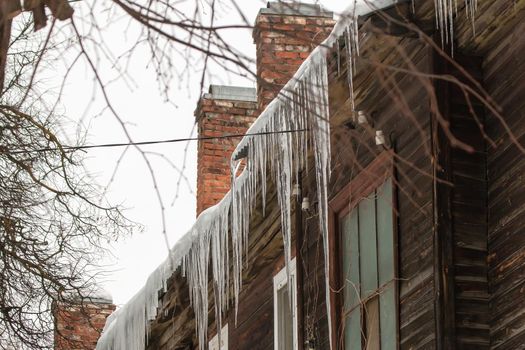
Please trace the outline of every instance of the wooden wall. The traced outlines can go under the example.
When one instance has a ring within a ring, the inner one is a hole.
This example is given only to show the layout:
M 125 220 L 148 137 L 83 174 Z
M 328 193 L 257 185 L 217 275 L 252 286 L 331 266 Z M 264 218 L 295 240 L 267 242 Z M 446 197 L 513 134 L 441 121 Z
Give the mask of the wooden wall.
M 228 324 L 229 350 L 270 350 L 274 349 L 273 277 L 284 265 L 284 252 L 280 216 L 280 209 L 277 203 L 275 188 L 270 184 L 267 199 L 266 213 L 263 217 L 260 202 L 254 213 L 251 221 L 250 232 L 249 252 L 244 269 L 242 288 L 239 298 L 239 303 L 236 320 L 233 299 L 231 301 L 232 306 L 223 322 Z M 210 310 L 209 314 L 210 320 L 208 339 L 212 338 L 217 333 L 213 304 L 213 297 L 210 292 Z M 292 256 L 295 255 L 295 249 L 292 249 Z M 193 348 L 198 349 L 196 342 Z M 295 204 L 291 207 L 295 212 Z
M 399 103 L 399 96 L 385 93 L 385 87 L 376 80 L 367 95 L 369 99 L 361 99 L 359 103 L 373 114 L 373 127 L 384 130 L 387 138 L 391 136 L 398 154 L 396 162 L 397 170 L 398 221 L 399 321 L 400 349 L 435 349 L 435 330 L 433 248 L 432 165 L 430 151 L 431 136 L 429 103 L 427 93 L 416 76 L 383 72 L 385 77 L 392 78 L 400 89 L 411 112 L 406 111 Z M 251 239 L 250 260 L 241 292 L 237 324 L 232 309 L 228 318 L 230 349 L 273 349 L 273 277 L 282 263 L 282 240 L 278 208 L 274 206 L 267 217 L 255 219 Z M 326 312 L 323 245 L 319 232 L 318 217 L 316 213 L 315 180 L 312 168 L 303 177 L 303 195 L 311 196 L 311 212 L 302 214 L 303 235 L 296 243 L 296 248 L 302 259 L 297 262 L 302 275 L 300 312 L 300 347 L 304 341 L 313 340 L 317 349 L 328 349 L 328 325 Z M 349 108 L 347 81 L 344 68 L 338 68 L 335 51 L 330 66 L 333 147 L 331 197 L 335 196 L 362 168 L 385 148 L 375 146 L 372 129 L 366 128 L 351 130 L 342 125 L 348 122 Z M 428 50 L 414 39 L 402 39 L 399 43 L 410 55 L 410 60 L 421 72 L 431 69 Z M 370 70 L 355 79 L 364 86 L 378 73 Z M 385 58 L 393 49 L 382 49 L 375 53 Z M 211 320 L 209 338 L 215 334 L 215 323 Z M 377 46 L 383 46 L 387 42 L 377 37 Z M 212 305 L 209 319 L 213 319 Z
M 399 333 L 400 349 L 435 349 L 433 246 L 432 170 L 430 148 L 430 117 L 428 96 L 421 82 L 413 75 L 376 70 L 373 66 L 355 78 L 358 107 L 367 111 L 372 118 L 373 128 L 383 130 L 387 138 L 392 138 L 397 154 L 395 161 L 397 169 L 396 182 L 397 186 L 398 236 L 399 308 Z M 375 146 L 372 126 L 352 130 L 345 127 L 351 115 L 345 74 L 338 67 L 337 61 L 332 59 L 330 69 L 331 87 L 330 91 L 333 140 L 332 179 L 330 191 L 332 197 L 378 154 L 385 149 Z M 305 337 L 313 336 L 318 349 L 328 349 L 327 315 L 325 303 L 322 243 L 318 228 L 318 219 L 316 215 L 304 219 L 305 241 L 299 244 L 304 261 L 303 327 L 305 331 Z M 421 71 L 428 72 L 430 68 L 429 51 L 415 40 L 389 37 L 373 37 L 375 44 L 363 53 L 363 59 L 384 58 L 388 56 L 387 63 L 393 62 L 406 68 L 404 61 L 396 54 L 394 46 L 398 45 L 409 54 L 410 61 Z M 304 183 L 305 191 L 311 193 L 311 203 L 316 203 L 313 169 L 310 169 Z M 402 99 L 391 84 L 392 80 L 402 93 Z
M 496 143 L 495 147 L 489 147 L 487 157 L 488 171 L 487 175 L 488 179 L 489 268 L 491 327 L 491 349 L 525 349 L 525 234 L 524 230 L 525 214 L 525 156 L 523 150 L 517 146 L 516 141 L 521 145 L 525 145 L 525 58 L 525 42 L 523 34 L 525 30 L 525 14 L 522 10 L 514 12 L 515 18 L 507 27 L 511 29 L 499 38 L 499 43 L 488 50 L 483 63 L 485 87 L 502 109 L 501 115 L 509 129 L 506 129 L 497 116 L 493 113 L 489 115 L 487 131 L 491 139 Z
M 489 296 L 487 251 L 487 190 L 486 167 L 486 142 L 481 132 L 480 126 L 485 124 L 485 114 L 483 105 L 475 99 L 471 99 L 471 105 L 468 104 L 464 94 L 457 84 L 449 83 L 449 96 L 448 100 L 451 132 L 464 146 L 473 148 L 467 151 L 463 146 L 450 147 L 451 188 L 452 238 L 452 248 L 454 295 L 454 342 L 457 349 L 489 349 L 490 342 L 489 325 Z M 455 54 L 455 61 L 477 81 L 481 82 L 483 78 L 480 58 Z M 448 73 L 454 76 L 467 85 L 473 86 L 457 68 L 448 64 Z
M 493 27 L 479 25 L 480 38 L 489 38 L 485 47 L 479 39 L 474 47 L 466 45 L 466 34 L 459 35 L 462 41 L 457 49 L 484 56 L 481 69 L 477 60 L 463 61 L 502 107 L 502 115 L 508 128 L 496 116 L 475 103 L 474 107 L 481 117 L 486 112 L 486 130 L 489 140 L 480 137 L 478 125 L 469 115 L 469 107 L 458 90 L 450 89 L 450 116 L 452 133 L 475 149 L 472 154 L 453 147 L 450 152 L 450 166 L 453 189 L 450 196 L 452 237 L 451 245 L 454 345 L 457 349 L 525 349 L 525 234 L 522 227 L 525 220 L 525 150 L 517 146 L 508 131 L 525 146 L 525 40 L 525 14 L 521 11 L 514 14 L 516 18 L 505 24 L 504 35 L 492 35 Z M 332 49 L 329 68 L 332 139 L 332 181 L 330 185 L 331 198 L 377 155 L 384 150 L 375 146 L 373 139 L 375 129 L 382 129 L 395 150 L 398 243 L 399 349 L 438 349 L 443 334 L 439 333 L 438 314 L 445 311 L 438 302 L 436 279 L 435 220 L 431 110 L 428 87 L 422 77 L 387 69 L 388 65 L 423 72 L 432 72 L 432 53 L 416 39 L 370 34 L 363 39 L 362 62 L 358 64 L 359 73 L 355 78 L 357 108 L 368 112 L 371 123 L 368 127 L 352 129 L 346 127 L 352 115 L 343 53 Z M 272 194 L 267 202 L 272 203 L 265 218 L 257 211 L 252 222 L 250 262 L 245 274 L 237 324 L 232 313 L 228 316 L 230 349 L 273 349 L 273 276 L 282 258 L 282 241 L 278 208 Z M 328 336 L 322 239 L 319 232 L 316 210 L 302 214 L 303 233 L 296 242 L 302 279 L 300 332 L 305 336 L 298 341 L 312 340 L 318 349 L 328 349 Z M 154 329 L 154 338 L 150 349 L 176 349 L 183 339 L 193 339 L 193 347 L 197 346 L 194 335 L 187 330 L 195 325 L 185 299 L 178 300 L 169 292 L 166 303 L 169 316 L 176 312 L 187 322 L 182 339 L 169 324 L 180 322 L 160 317 Z M 308 168 L 303 177 L 303 194 L 309 196 L 312 210 L 316 207 L 314 170 Z M 210 337 L 215 334 L 212 302 L 210 308 Z M 372 62 L 381 62 L 385 65 L 379 68 Z M 489 1 L 482 1 L 481 6 L 488 6 Z
M 242 349 L 272 350 L 274 337 L 273 326 L 273 267 L 271 263 L 257 271 L 257 274 L 251 282 L 244 285 L 240 298 L 237 323 L 236 325 L 233 309 L 230 314 L 229 319 L 229 349 L 233 350 Z
M 260 235 L 256 233 L 254 239 L 259 245 L 259 249 L 252 247 L 249 254 L 251 258 L 247 267 L 239 300 L 239 305 L 236 323 L 234 309 L 230 310 L 228 319 L 229 327 L 229 349 L 234 350 L 272 350 L 274 346 L 273 281 L 275 270 L 284 252 L 280 227 L 280 217 L 279 209 L 276 203 L 277 199 L 273 197 L 270 215 L 258 225 L 253 225 L 251 230 L 260 232 Z

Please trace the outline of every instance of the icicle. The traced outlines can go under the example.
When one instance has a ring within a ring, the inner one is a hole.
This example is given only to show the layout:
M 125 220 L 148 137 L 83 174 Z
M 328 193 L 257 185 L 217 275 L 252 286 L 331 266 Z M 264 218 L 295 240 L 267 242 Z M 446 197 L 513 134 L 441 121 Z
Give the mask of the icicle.
M 317 182 L 319 219 L 325 247 L 325 256 L 326 272 L 329 268 L 327 218 L 328 213 L 327 198 L 327 191 L 330 172 L 330 149 L 328 103 L 328 75 L 325 49 L 318 48 L 311 54 L 309 59 L 303 64 L 296 75 L 281 91 L 279 95 L 269 106 L 247 133 L 268 133 L 263 137 L 248 137 L 243 139 L 232 156 L 232 169 L 236 158 L 239 151 L 248 148 L 247 162 L 245 172 L 248 179 L 242 182 L 234 181 L 234 199 L 237 193 L 246 193 L 249 197 L 243 201 L 252 205 L 238 205 L 237 198 L 233 202 L 233 213 L 232 238 L 243 236 L 248 228 L 248 220 L 245 226 L 238 224 L 249 217 L 255 203 L 253 199 L 258 193 L 254 190 L 246 192 L 243 187 L 255 183 L 252 188 L 260 188 L 264 192 L 263 186 L 266 180 L 266 155 L 271 154 L 269 170 L 272 178 L 276 183 L 277 200 L 280 208 L 285 260 L 287 273 L 290 279 L 289 266 L 291 259 L 291 203 L 293 182 L 299 182 L 299 173 L 305 165 L 307 160 L 308 138 L 302 130 L 308 129 L 315 160 L 315 174 Z M 257 186 L 257 181 L 262 181 L 261 186 Z M 354 52 L 357 47 L 353 45 Z M 326 307 L 330 308 L 329 302 Z
M 189 282 L 190 302 L 195 311 L 196 325 L 200 348 L 206 348 L 208 317 L 208 294 L 210 255 L 216 316 L 219 334 L 224 311 L 228 309 L 230 297 L 230 281 L 233 285 L 236 317 L 242 283 L 243 257 L 248 254 L 250 216 L 257 203 L 256 198 L 260 191 L 264 213 L 265 207 L 268 175 L 276 182 L 278 203 L 280 207 L 283 238 L 288 273 L 291 250 L 291 196 L 293 183 L 299 183 L 299 172 L 308 167 L 307 149 L 313 149 L 320 231 L 323 238 L 326 284 L 326 304 L 330 315 L 329 261 L 328 208 L 328 185 L 330 177 L 330 139 L 328 97 L 328 77 L 326 57 L 327 50 L 343 35 L 346 42 L 349 83 L 353 108 L 354 104 L 353 81 L 359 49 L 358 16 L 393 5 L 396 0 L 376 0 L 372 6 L 365 0 L 355 2 L 324 43 L 315 49 L 275 100 L 266 108 L 247 133 L 268 133 L 264 135 L 247 136 L 241 140 L 232 157 L 232 188 L 219 204 L 204 211 L 190 231 L 180 239 L 171 251 L 170 257 L 150 275 L 145 286 L 125 305 L 110 316 L 97 345 L 97 350 L 143 350 L 147 340 L 148 323 L 155 318 L 159 306 L 158 293 L 166 289 L 166 282 L 178 267 Z M 436 23 L 444 39 L 453 41 L 453 20 L 456 0 L 435 0 L 436 12 Z M 239 163 L 236 159 L 240 151 L 248 149 L 244 172 L 236 178 Z M 477 7 L 477 0 L 466 0 L 466 10 L 472 21 Z M 229 238 L 232 242 L 232 257 L 229 256 Z M 328 326 L 331 336 L 333 328 L 329 317 Z M 230 263 L 233 267 L 233 276 L 229 271 Z M 334 346 L 330 335 L 330 348 Z
M 452 54 L 454 50 L 454 18 L 458 13 L 458 4 L 457 0 L 435 0 L 435 14 L 437 27 L 440 31 L 441 35 L 442 47 L 450 43 Z M 465 11 L 468 19 L 470 20 L 474 37 L 476 35 L 475 24 L 475 14 L 477 10 L 477 0 L 464 0 Z
M 478 2 L 477 0 L 465 0 L 465 7 L 467 18 L 469 18 L 471 22 L 473 36 L 477 35 L 476 34 L 475 21 L 475 14 L 477 10 Z
M 221 315 L 227 306 L 229 279 L 228 234 L 229 230 L 228 219 L 231 203 L 231 195 L 227 194 L 219 204 L 204 211 L 190 231 L 178 241 L 171 251 L 170 256 L 149 277 L 144 287 L 124 306 L 112 314 L 108 319 L 102 335 L 97 344 L 97 349 L 110 350 L 143 350 L 147 340 L 148 330 L 148 323 L 156 317 L 159 305 L 158 292 L 166 290 L 166 282 L 176 269 L 180 267 L 182 274 L 186 276 L 188 280 L 190 293 L 190 302 L 195 311 L 196 325 L 200 344 L 206 344 L 208 317 L 208 282 L 209 274 L 208 270 L 210 253 L 212 257 L 213 283 L 216 289 L 217 314 Z
M 330 144 L 329 112 L 328 91 L 328 80 L 326 55 L 323 53 L 314 57 L 315 62 L 314 64 L 318 69 L 312 70 L 313 76 L 311 77 L 315 85 L 319 87 L 318 93 L 313 95 L 313 104 L 309 107 L 314 109 L 315 113 L 310 113 L 310 127 L 315 130 L 312 134 L 315 163 L 318 201 L 319 223 L 323 239 L 325 271 L 327 316 L 331 314 L 331 310 L 329 280 L 330 273 L 329 256 L 328 209 L 328 184 L 330 176 L 330 157 L 331 159 Z M 329 318 L 328 323 L 330 335 L 332 334 L 332 325 Z M 330 337 L 330 348 L 333 349 L 332 338 Z

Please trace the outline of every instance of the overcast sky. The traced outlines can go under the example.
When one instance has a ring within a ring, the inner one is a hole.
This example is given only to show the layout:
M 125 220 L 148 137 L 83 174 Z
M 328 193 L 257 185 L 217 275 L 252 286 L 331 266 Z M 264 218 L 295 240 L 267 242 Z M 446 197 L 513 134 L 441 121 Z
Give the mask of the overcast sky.
M 104 262 L 106 274 L 100 277 L 101 284 L 111 293 L 116 304 L 121 305 L 129 300 L 144 284 L 148 275 L 167 257 L 167 248 L 162 234 L 161 213 L 148 170 L 137 151 L 130 150 L 123 159 L 107 196 L 111 203 L 119 203 L 126 208 L 125 216 L 142 225 L 143 229 L 113 245 L 114 257 Z M 200 73 L 189 71 L 187 81 L 178 81 L 172 92 L 170 102 L 165 102 L 161 95 L 154 73 L 148 65 L 149 58 L 146 50 L 135 53 L 129 71 L 135 83 L 126 84 L 122 81 L 111 85 L 109 91 L 115 108 L 126 121 L 135 141 L 183 138 L 190 136 L 194 123 L 194 112 L 200 93 Z M 187 159 L 184 175 L 188 179 L 181 182 L 179 197 L 174 201 L 179 173 L 161 156 L 152 156 L 153 165 L 164 201 L 168 206 L 166 210 L 168 239 L 170 246 L 191 227 L 195 220 L 196 208 L 195 198 L 196 184 L 196 142 L 187 143 L 165 144 L 145 147 L 148 151 L 157 152 L 167 158 L 176 166 L 181 168 L 187 146 Z M 99 93 L 91 100 L 91 75 L 85 66 L 79 65 L 70 74 L 62 103 L 65 114 L 72 119 L 72 126 L 81 119 L 88 131 L 87 144 L 122 142 L 127 141 L 115 119 L 107 110 L 102 110 L 103 104 Z M 87 154 L 88 160 L 86 166 L 97 183 L 103 185 L 108 182 L 122 153 L 122 149 L 90 149 Z M 229 42 L 246 54 L 255 57 L 255 51 L 250 30 L 234 29 L 224 34 Z M 133 39 L 134 28 L 123 26 L 119 30 L 111 29 L 107 38 L 115 52 L 125 49 Z M 223 73 L 217 68 L 215 74 L 207 83 L 255 87 L 255 83 L 244 78 Z M 238 4 L 252 24 L 260 8 L 265 6 L 266 2 L 258 0 L 239 0 Z M 318 3 L 338 14 L 354 0 L 325 0 Z M 217 24 L 240 24 L 240 19 L 232 16 L 233 11 L 223 11 L 218 14 Z M 185 62 L 179 62 L 183 68 Z

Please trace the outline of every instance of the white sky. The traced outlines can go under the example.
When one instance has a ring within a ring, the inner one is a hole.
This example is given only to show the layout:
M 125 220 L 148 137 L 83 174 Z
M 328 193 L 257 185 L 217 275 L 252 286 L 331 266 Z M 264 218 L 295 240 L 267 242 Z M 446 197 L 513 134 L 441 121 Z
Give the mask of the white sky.
M 113 245 L 114 256 L 101 283 L 112 294 L 115 304 L 121 305 L 129 300 L 144 284 L 148 275 L 167 257 L 167 249 L 162 233 L 161 217 L 159 206 L 148 171 L 137 152 L 130 150 L 122 162 L 108 195 L 111 203 L 120 203 L 127 208 L 125 213 L 128 218 L 143 225 L 143 230 Z M 200 74 L 196 72 L 189 73 L 190 79 L 173 87 L 172 101 L 176 106 L 164 102 L 160 95 L 154 72 L 147 67 L 148 58 L 146 50 L 136 53 L 130 72 L 136 84 L 132 89 L 122 82 L 112 84 L 109 90 L 114 106 L 126 121 L 135 141 L 170 139 L 189 137 L 194 123 L 194 112 L 200 93 Z M 114 118 L 106 111 L 100 114 L 101 96 L 97 95 L 94 104 L 91 100 L 91 74 L 85 66 L 80 66 L 71 73 L 62 103 L 65 114 L 75 122 L 81 118 L 88 127 L 87 144 L 127 142 Z M 191 227 L 195 220 L 196 162 L 196 142 L 191 142 L 189 148 L 185 173 L 191 188 L 182 180 L 179 198 L 170 206 L 174 198 L 178 173 L 162 159 L 153 158 L 153 164 L 167 208 L 167 229 L 170 246 Z M 111 176 L 122 149 L 93 149 L 88 151 L 87 168 L 99 184 L 105 185 Z M 251 31 L 237 29 L 228 32 L 226 36 L 229 42 L 246 54 L 255 57 L 255 47 L 252 42 Z M 182 167 L 185 143 L 148 146 L 144 149 L 161 153 L 177 166 Z M 133 28 L 122 28 L 126 33 L 112 31 L 108 36 L 114 51 L 127 47 L 132 40 Z M 218 74 L 205 84 L 224 84 L 255 87 L 255 83 L 239 77 Z M 239 0 L 238 4 L 244 11 L 249 20 L 253 23 L 259 9 L 265 6 L 266 2 L 258 0 Z M 324 0 L 318 2 L 326 8 L 339 13 L 354 0 Z M 230 18 L 223 14 L 217 21 L 221 24 L 241 23 L 238 18 Z M 92 107 L 86 111 L 88 104 Z

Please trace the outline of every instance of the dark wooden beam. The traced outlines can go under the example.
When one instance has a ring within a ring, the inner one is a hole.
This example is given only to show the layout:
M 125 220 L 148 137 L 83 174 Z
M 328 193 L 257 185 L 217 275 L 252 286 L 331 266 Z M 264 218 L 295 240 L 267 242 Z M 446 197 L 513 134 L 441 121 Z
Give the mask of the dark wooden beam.
M 435 324 L 436 328 L 436 349 L 455 349 L 455 303 L 453 241 L 452 195 L 453 187 L 451 186 L 452 176 L 451 145 L 444 128 L 448 128 L 451 119 L 450 114 L 450 86 L 448 82 L 435 78 L 434 89 L 437 105 L 432 106 L 431 111 L 432 144 L 434 165 L 433 166 L 433 215 L 434 249 Z M 434 74 L 441 75 L 448 74 L 450 70 L 448 62 L 437 52 L 433 51 L 433 64 Z M 440 111 L 437 114 L 436 108 Z

